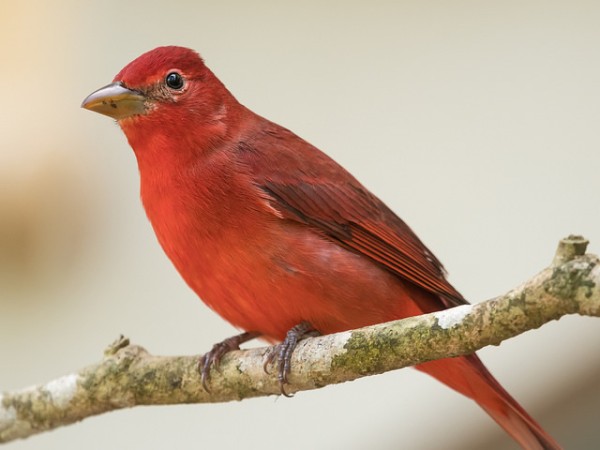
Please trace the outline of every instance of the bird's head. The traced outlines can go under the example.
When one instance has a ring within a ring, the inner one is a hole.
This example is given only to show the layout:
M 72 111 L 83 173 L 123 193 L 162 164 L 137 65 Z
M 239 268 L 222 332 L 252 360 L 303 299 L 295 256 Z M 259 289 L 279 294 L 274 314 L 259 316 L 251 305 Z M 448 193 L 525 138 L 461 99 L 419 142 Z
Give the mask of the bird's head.
M 184 127 L 188 130 L 204 130 L 204 134 L 221 134 L 226 131 L 225 120 L 229 109 L 237 103 L 224 86 L 205 65 L 201 57 L 194 50 L 173 46 L 166 46 L 157 48 L 142 55 L 125 66 L 115 77 L 112 83 L 93 92 L 82 102 L 82 107 L 116 119 L 135 148 L 136 137 L 153 135 L 159 132 L 163 137 L 173 133 L 180 134 Z

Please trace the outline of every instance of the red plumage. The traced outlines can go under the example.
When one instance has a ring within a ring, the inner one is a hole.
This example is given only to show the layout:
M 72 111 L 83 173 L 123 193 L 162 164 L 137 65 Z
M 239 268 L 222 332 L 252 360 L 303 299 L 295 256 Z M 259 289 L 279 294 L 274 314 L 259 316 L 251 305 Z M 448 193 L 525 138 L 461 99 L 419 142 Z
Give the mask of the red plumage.
M 114 79 L 118 85 L 143 99 L 143 112 L 124 116 L 95 103 L 101 91 L 90 96 L 83 106 L 117 117 L 136 155 L 140 171 L 142 201 L 160 243 L 184 279 L 205 303 L 236 327 L 259 333 L 269 341 L 282 341 L 290 329 L 303 321 L 325 334 L 426 313 L 468 303 L 447 281 L 442 265 L 400 218 L 332 159 L 290 131 L 259 116 L 239 104 L 194 51 L 178 47 L 161 47 L 146 53 L 125 67 Z M 479 403 L 515 439 L 526 449 L 556 449 L 560 446 L 518 405 L 487 371 L 476 355 L 427 363 L 416 367 Z M 168 75 L 176 73 L 184 81 L 181 88 L 169 86 Z M 115 96 L 113 109 L 121 105 Z

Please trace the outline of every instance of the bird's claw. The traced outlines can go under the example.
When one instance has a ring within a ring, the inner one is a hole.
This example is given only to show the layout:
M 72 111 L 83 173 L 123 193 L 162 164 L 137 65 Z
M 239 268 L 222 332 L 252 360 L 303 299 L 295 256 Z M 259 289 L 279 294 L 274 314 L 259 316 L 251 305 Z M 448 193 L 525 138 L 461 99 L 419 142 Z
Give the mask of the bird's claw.
M 291 370 L 291 358 L 296 347 L 300 340 L 321 334 L 315 330 L 309 322 L 302 322 L 289 330 L 283 342 L 270 348 L 265 360 L 263 367 L 264 371 L 269 374 L 268 366 L 276 363 L 278 371 L 277 373 L 281 394 L 286 397 L 292 397 L 294 394 L 288 394 L 285 390 L 285 385 L 289 384 L 288 377 Z
M 201 357 L 198 361 L 197 369 L 201 376 L 201 382 L 203 387 L 206 392 L 210 392 L 209 385 L 211 368 L 218 370 L 222 359 L 225 354 L 232 350 L 239 349 L 239 346 L 231 346 L 227 345 L 226 341 L 223 341 L 214 345 L 212 349 Z
M 211 350 L 198 359 L 197 370 L 200 373 L 202 385 L 205 391 L 210 393 L 209 385 L 210 379 L 211 369 L 214 368 L 218 370 L 223 357 L 231 351 L 240 349 L 239 345 L 259 336 L 261 333 L 253 332 L 247 332 L 228 338 L 214 345 Z

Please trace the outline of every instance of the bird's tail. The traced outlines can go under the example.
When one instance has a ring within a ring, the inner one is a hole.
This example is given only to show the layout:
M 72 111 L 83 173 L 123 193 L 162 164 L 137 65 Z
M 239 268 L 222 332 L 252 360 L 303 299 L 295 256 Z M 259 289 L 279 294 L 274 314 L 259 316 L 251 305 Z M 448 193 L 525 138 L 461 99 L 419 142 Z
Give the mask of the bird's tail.
M 494 420 L 526 450 L 556 450 L 561 449 L 560 445 L 531 417 L 527 413 L 504 389 L 489 372 L 477 356 L 473 354 L 468 356 L 432 361 L 416 366 L 416 368 L 432 376 L 448 386 L 477 402 Z

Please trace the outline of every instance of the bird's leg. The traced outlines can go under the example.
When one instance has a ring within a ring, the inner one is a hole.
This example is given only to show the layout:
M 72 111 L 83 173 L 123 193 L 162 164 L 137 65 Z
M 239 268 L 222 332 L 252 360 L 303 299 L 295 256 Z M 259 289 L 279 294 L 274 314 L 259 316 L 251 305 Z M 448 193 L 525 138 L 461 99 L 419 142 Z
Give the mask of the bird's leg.
M 223 357 L 226 353 L 235 350 L 239 350 L 241 344 L 260 336 L 261 334 L 257 332 L 243 332 L 245 333 L 230 337 L 214 345 L 211 350 L 202 356 L 198 361 L 197 369 L 201 376 L 202 387 L 209 393 L 208 383 L 210 380 L 210 371 L 213 366 L 217 370 Z
M 283 342 L 273 347 L 266 359 L 264 365 L 264 369 L 268 374 L 267 366 L 276 361 L 278 368 L 278 378 L 280 386 L 281 394 L 287 397 L 292 397 L 285 392 L 285 384 L 288 384 L 288 378 L 291 368 L 291 359 L 293 352 L 297 346 L 298 342 L 306 338 L 321 335 L 308 321 L 304 321 L 289 330 Z

